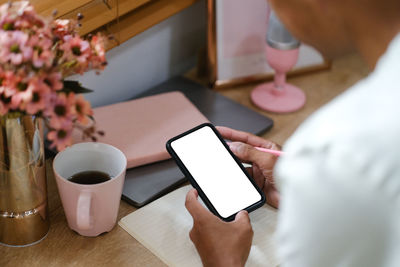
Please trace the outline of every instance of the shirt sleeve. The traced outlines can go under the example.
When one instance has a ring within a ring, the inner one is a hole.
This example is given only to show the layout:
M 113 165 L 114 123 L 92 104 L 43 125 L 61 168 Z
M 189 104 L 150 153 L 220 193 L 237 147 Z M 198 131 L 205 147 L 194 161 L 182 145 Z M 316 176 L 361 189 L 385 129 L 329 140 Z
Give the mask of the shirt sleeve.
M 387 263 L 398 261 L 390 258 L 390 252 L 393 248 L 393 234 L 398 226 L 394 225 L 389 204 L 392 200 L 379 193 L 384 186 L 370 175 L 370 169 L 342 151 L 304 151 L 294 156 L 289 156 L 279 161 L 276 170 L 276 176 L 280 182 L 281 200 L 277 231 L 278 247 L 278 253 L 284 267 L 320 267 L 339 266 L 343 267 L 352 266 L 395 266 Z

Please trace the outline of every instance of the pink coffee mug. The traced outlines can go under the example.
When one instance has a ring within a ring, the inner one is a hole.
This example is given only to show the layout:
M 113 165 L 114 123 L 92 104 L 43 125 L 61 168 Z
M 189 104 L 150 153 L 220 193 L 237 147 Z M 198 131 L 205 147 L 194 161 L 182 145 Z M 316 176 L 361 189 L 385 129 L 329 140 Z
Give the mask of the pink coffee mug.
M 118 149 L 110 145 L 96 142 L 90 143 L 79 143 L 67 148 L 63 151 L 58 153 L 53 162 L 53 168 L 60 196 L 69 227 L 73 230 L 84 236 L 97 236 L 102 233 L 111 231 L 116 224 L 120 202 L 125 176 L 127 160 L 124 154 Z M 85 171 L 98 171 L 106 173 L 110 175 L 111 179 L 107 181 L 95 184 L 80 184 L 72 182 L 67 179 L 74 175 Z

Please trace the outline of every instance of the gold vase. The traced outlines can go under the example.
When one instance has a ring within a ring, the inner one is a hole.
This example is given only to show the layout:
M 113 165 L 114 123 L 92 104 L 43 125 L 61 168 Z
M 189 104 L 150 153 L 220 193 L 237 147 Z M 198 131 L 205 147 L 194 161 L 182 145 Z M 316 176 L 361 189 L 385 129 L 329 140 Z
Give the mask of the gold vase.
M 40 241 L 46 236 L 49 229 L 49 223 L 47 203 L 47 192 L 44 149 L 43 130 L 43 120 L 38 117 L 11 113 L 4 116 L 0 116 L 0 227 L 0 243 L 4 245 L 13 246 L 25 246 L 34 244 Z

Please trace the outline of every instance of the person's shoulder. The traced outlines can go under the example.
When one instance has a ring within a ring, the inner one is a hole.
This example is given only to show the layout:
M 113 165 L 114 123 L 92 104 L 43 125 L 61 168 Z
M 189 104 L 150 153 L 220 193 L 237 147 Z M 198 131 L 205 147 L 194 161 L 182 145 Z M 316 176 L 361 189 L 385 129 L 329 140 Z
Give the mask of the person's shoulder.
M 373 142 L 399 142 L 400 126 L 398 122 L 398 114 L 400 114 L 400 84 L 398 81 L 400 66 L 400 35 L 399 37 L 397 50 L 393 48 L 384 55 L 379 62 L 375 70 L 367 77 L 356 84 L 311 115 L 296 131 L 284 146 L 284 150 L 293 153 L 299 153 L 303 150 L 311 150 L 326 149 L 327 146 L 336 145 L 336 142 L 351 144 L 357 144 L 359 140 L 364 139 L 364 141 L 372 139 Z
M 309 117 L 286 143 L 283 148 L 288 157 L 282 159 L 278 165 L 278 173 L 295 172 L 297 164 L 300 172 L 305 171 L 310 164 L 314 166 L 322 167 L 338 175 L 348 176 L 350 172 L 356 173 L 356 177 L 360 177 L 360 173 L 366 173 L 366 167 L 372 163 L 373 171 L 393 168 L 400 174 L 398 158 L 400 160 L 400 137 L 400 124 L 398 118 L 400 111 L 400 85 L 397 81 L 398 77 L 393 69 L 400 70 L 400 37 L 396 48 L 392 46 L 386 54 L 382 57 L 373 73 L 353 86 Z M 395 61 L 393 57 L 399 58 Z

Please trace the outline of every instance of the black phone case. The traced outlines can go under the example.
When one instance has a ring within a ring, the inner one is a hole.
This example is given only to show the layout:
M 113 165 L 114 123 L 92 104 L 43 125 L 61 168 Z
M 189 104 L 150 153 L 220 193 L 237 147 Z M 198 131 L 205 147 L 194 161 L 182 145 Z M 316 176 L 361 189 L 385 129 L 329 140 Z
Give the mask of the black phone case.
M 194 188 L 197 190 L 200 197 L 203 201 L 210 211 L 220 218 L 225 221 L 231 221 L 235 219 L 236 213 L 226 218 L 222 217 L 216 210 L 213 205 L 205 194 L 201 188 L 197 183 L 186 167 L 182 162 L 179 157 L 172 148 L 171 145 L 172 142 L 189 134 L 201 128 L 206 127 L 210 127 L 233 158 L 245 174 L 261 196 L 261 200 L 244 209 L 248 212 L 250 212 L 260 207 L 265 203 L 266 199 L 264 194 L 254 181 L 250 176 L 238 158 L 235 156 L 219 133 L 217 129 L 210 123 L 203 123 L 179 135 L 168 140 L 166 144 L 166 148 L 169 153 L 175 161 L 182 172 L 188 179 Z

